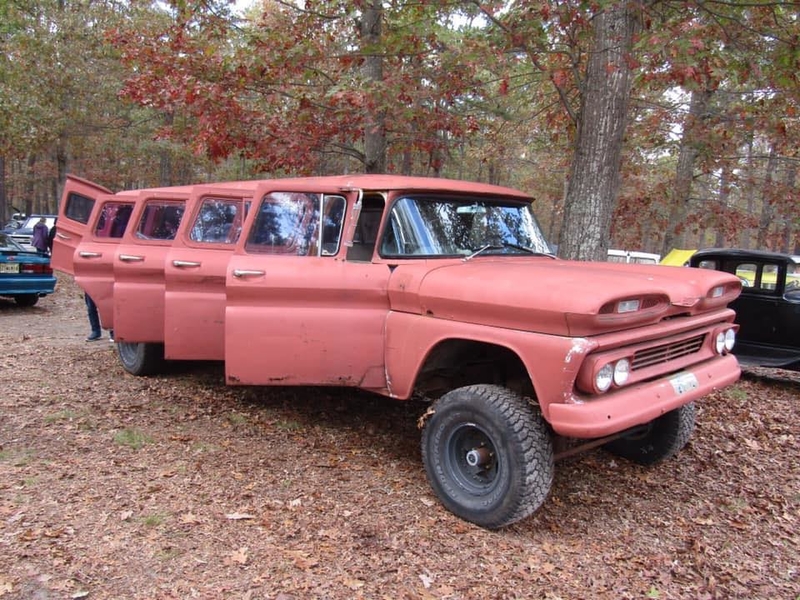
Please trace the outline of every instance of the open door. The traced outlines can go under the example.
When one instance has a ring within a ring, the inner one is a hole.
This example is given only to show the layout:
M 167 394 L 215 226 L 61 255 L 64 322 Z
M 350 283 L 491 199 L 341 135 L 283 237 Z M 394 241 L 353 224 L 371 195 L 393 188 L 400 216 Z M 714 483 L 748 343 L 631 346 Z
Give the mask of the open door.
M 77 248 L 86 234 L 97 198 L 101 195 L 113 194 L 110 190 L 97 184 L 69 175 L 66 181 L 59 208 L 59 217 L 56 225 L 56 233 L 54 237 L 51 263 L 52 269 L 75 275 L 74 259 Z

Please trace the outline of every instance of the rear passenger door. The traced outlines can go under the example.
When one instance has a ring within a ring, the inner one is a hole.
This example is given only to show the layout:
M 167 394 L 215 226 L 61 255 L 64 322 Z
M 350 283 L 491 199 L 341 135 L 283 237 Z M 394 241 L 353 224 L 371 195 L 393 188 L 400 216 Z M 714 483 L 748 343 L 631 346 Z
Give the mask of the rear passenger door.
M 87 233 L 83 237 L 74 255 L 74 269 L 75 281 L 93 300 L 97 306 L 102 326 L 106 329 L 114 329 L 113 314 L 114 267 L 115 252 L 126 229 L 134 204 L 133 198 L 126 196 L 99 196 L 91 216 Z
M 138 342 L 163 343 L 165 339 L 165 261 L 182 222 L 188 194 L 176 192 L 143 192 L 141 197 L 137 200 L 126 231 L 116 250 L 114 263 L 113 318 L 115 339 L 124 342 Z
M 347 246 L 351 245 L 361 204 L 359 192 L 313 188 L 311 184 L 287 184 L 285 189 L 258 189 L 254 195 L 254 203 L 246 222 L 245 231 L 231 259 L 227 274 L 227 303 L 225 323 L 225 347 L 226 377 L 229 384 L 334 385 L 379 390 L 386 389 L 384 361 L 384 327 L 389 308 L 387 289 L 390 270 L 386 264 L 345 260 Z
M 97 184 L 69 175 L 66 180 L 59 208 L 59 216 L 56 226 L 56 234 L 53 240 L 53 249 L 51 263 L 53 269 L 74 275 L 74 257 L 79 244 L 88 231 L 90 221 L 97 198 L 101 195 L 112 194 L 111 191 Z
M 226 272 L 230 258 L 241 233 L 250 198 L 245 198 L 242 191 L 215 190 L 214 192 L 198 192 L 190 199 L 187 210 L 186 227 L 182 227 L 167 255 L 165 265 L 166 290 L 165 307 L 165 357 L 169 359 L 224 360 L 226 289 Z

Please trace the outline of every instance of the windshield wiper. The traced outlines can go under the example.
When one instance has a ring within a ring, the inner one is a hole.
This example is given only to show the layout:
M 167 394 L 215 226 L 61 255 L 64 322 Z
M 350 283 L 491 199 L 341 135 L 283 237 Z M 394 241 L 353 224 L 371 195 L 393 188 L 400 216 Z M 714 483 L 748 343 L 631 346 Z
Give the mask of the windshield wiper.
M 471 254 L 463 259 L 466 261 L 473 258 L 488 250 L 502 250 L 506 248 L 511 248 L 519 250 L 535 256 L 546 256 L 554 259 L 557 257 L 550 253 L 540 252 L 528 247 L 508 242 L 504 242 L 501 244 L 487 244 L 477 249 Z

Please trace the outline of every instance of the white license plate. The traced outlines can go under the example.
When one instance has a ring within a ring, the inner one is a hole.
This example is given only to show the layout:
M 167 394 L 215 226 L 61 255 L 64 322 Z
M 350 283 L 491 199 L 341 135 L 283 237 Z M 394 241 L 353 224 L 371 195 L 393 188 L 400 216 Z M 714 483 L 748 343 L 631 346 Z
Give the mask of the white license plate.
M 683 372 L 671 378 L 670 382 L 676 394 L 681 395 L 699 387 L 699 383 L 696 376 L 692 373 L 688 372 Z
M 0 273 L 19 273 L 19 269 L 20 265 L 16 263 L 0 263 Z

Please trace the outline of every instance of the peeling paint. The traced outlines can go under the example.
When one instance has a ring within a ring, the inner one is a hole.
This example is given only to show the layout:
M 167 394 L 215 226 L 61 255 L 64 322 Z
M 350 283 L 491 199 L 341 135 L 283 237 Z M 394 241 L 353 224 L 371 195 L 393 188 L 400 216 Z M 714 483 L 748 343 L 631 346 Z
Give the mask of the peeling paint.
M 584 354 L 589 342 L 586 338 L 575 338 L 573 341 L 572 347 L 567 354 L 565 358 L 565 364 L 569 364 L 572 360 L 574 356 L 579 356 Z

